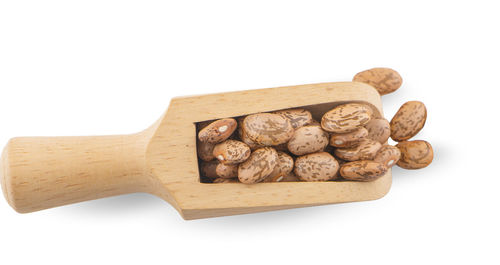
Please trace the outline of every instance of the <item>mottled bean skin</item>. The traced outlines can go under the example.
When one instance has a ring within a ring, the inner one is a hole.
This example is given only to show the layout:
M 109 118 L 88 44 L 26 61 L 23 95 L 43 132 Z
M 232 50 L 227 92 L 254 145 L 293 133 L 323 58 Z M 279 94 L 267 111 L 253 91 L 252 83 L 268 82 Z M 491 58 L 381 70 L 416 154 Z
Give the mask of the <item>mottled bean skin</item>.
M 365 126 L 368 132 L 367 138 L 380 142 L 382 144 L 386 143 L 391 133 L 390 124 L 388 120 L 382 118 L 380 119 L 373 119 L 368 122 Z
M 249 146 L 251 150 L 255 150 L 259 148 L 266 147 L 264 146 L 259 144 L 250 139 L 244 132 L 242 128 L 242 126 L 241 125 L 238 129 L 238 133 L 241 141 L 248 145 Z
M 366 160 L 373 160 L 376 154 L 382 146 L 379 142 L 370 139 L 364 138 L 360 143 L 360 144 L 354 147 L 348 148 L 339 148 L 334 151 L 335 155 L 340 158 L 347 161 Z
M 432 163 L 433 157 L 433 149 L 430 143 L 426 141 L 422 140 L 415 140 L 413 141 L 406 141 L 398 143 L 396 146 L 400 151 L 401 155 L 400 159 L 397 163 L 398 166 L 407 169 L 418 169 L 423 168 L 427 166 Z
M 257 114 L 249 115 L 243 120 L 242 125 L 243 133 L 251 140 L 257 144 L 267 146 L 272 146 L 285 143 L 293 136 L 294 130 L 289 119 L 277 114 L 267 113 L 259 113 Z
M 213 150 L 213 154 L 221 163 L 228 164 L 237 164 L 242 162 L 246 160 L 250 155 L 251 151 L 249 147 L 244 143 L 240 141 L 234 140 L 227 140 L 223 142 L 216 145 Z
M 368 106 L 363 104 L 355 103 L 350 103 L 338 106 L 331 110 L 325 113 L 322 118 L 321 123 L 322 128 L 328 132 L 339 133 L 347 133 L 355 130 L 365 125 L 370 120 L 373 113 L 372 109 Z
M 284 176 L 285 175 L 280 174 L 280 172 L 278 166 L 277 166 L 270 175 L 269 175 L 261 182 L 281 182 L 283 180 Z
M 228 119 L 223 119 L 217 120 L 209 124 L 198 132 L 198 139 L 202 142 L 211 143 L 213 144 L 222 142 L 230 137 L 235 130 L 237 126 L 236 120 L 231 118 L 226 118 Z
M 292 157 L 289 155 L 283 152 L 278 151 L 278 163 L 271 174 L 263 181 L 266 182 L 281 182 L 286 175 L 290 173 L 293 169 L 294 165 L 294 161 Z
M 426 121 L 427 113 L 426 107 L 422 102 L 418 101 L 410 101 L 403 104 L 395 115 L 392 119 L 390 123 L 391 133 L 391 138 L 395 141 L 404 141 L 409 139 L 416 135 L 424 126 Z
M 324 152 L 315 153 L 301 156 L 296 159 L 294 172 L 301 180 L 310 182 L 315 181 L 326 181 L 331 180 L 337 178 L 337 172 L 339 168 L 339 164 L 333 156 L 328 153 Z
M 348 133 L 338 134 L 331 134 L 329 143 L 332 146 L 340 148 L 344 148 L 353 147 L 359 145 L 362 139 L 366 138 L 368 135 L 368 130 L 363 127 L 361 127 L 353 131 Z
M 399 161 L 401 154 L 400 150 L 397 147 L 389 145 L 383 145 L 377 153 L 374 159 L 375 162 L 378 162 L 389 168 L 393 166 Z
M 238 179 L 243 183 L 248 184 L 257 183 L 262 181 L 273 172 L 278 163 L 278 155 L 277 151 L 273 148 L 269 147 L 266 147 L 255 150 L 246 161 L 240 164 L 238 168 Z
M 354 76 L 353 81 L 358 82 L 362 82 L 370 85 L 374 87 L 378 91 L 380 95 L 383 95 L 391 93 L 398 89 L 402 83 L 402 79 L 400 75 L 395 70 L 388 68 L 371 68 L 373 69 L 366 70 L 359 73 Z
M 308 124 L 312 122 L 312 116 L 310 112 L 304 109 L 300 108 L 294 108 L 296 109 L 292 109 L 282 110 L 274 112 L 274 113 L 282 116 L 290 120 L 292 127 L 295 129 L 299 128 Z
M 312 125 L 312 126 L 307 125 L 299 128 L 296 130 L 293 136 L 288 143 L 288 150 L 295 155 L 301 155 L 318 152 L 323 150 L 328 144 L 328 134 L 319 126 Z
M 348 180 L 359 181 L 371 181 L 375 180 L 384 175 L 387 171 L 387 167 L 380 163 L 372 161 L 366 160 L 357 161 L 346 163 L 340 168 L 340 173 L 343 178 Z

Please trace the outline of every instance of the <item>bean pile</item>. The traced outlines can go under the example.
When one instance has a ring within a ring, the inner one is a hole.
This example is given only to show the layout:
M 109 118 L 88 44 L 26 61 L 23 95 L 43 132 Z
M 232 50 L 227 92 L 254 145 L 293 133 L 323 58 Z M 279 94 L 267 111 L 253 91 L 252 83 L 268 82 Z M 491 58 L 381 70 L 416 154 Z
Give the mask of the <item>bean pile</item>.
M 201 182 L 216 183 L 225 183 L 238 182 L 249 184 L 264 182 L 327 181 L 373 181 L 384 175 L 394 164 L 406 169 L 417 169 L 425 167 L 431 163 L 433 158 L 432 146 L 428 142 L 421 140 L 408 141 L 422 129 L 426 121 L 427 113 L 425 105 L 417 100 L 404 103 L 391 121 L 375 116 L 370 106 L 359 103 L 349 103 L 337 106 L 323 114 L 320 121 L 314 120 L 311 112 L 303 108 L 299 108 L 276 111 L 271 113 L 258 113 L 242 117 L 221 119 L 214 121 L 202 122 L 198 124 L 197 152 L 200 161 Z M 397 72 L 388 68 L 375 68 L 357 74 L 352 81 L 369 83 L 382 95 L 393 92 L 401 86 L 402 80 Z M 389 136 L 398 143 L 394 146 L 387 144 Z

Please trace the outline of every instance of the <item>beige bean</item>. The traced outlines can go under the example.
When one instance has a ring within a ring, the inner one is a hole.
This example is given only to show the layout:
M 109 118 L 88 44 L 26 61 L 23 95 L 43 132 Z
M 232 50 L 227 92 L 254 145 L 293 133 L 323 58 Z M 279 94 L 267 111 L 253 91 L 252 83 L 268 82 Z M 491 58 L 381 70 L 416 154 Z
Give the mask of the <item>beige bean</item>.
M 426 121 L 427 113 L 425 105 L 419 101 L 410 101 L 403 104 L 392 119 L 390 123 L 391 133 L 391 138 L 395 141 L 404 141 L 409 139 L 416 135 L 424 126 Z
M 329 132 L 338 133 L 347 133 L 355 130 L 363 126 L 370 120 L 373 113 L 372 109 L 368 106 L 363 104 L 355 103 L 349 103 L 338 106 L 324 114 L 321 121 L 321 125 L 323 129 Z
M 248 115 L 243 121 L 242 125 L 244 134 L 251 140 L 259 145 L 272 146 L 285 143 L 293 136 L 294 130 L 289 119 L 277 114 L 267 113 L 257 113 L 259 114 Z
M 296 155 L 303 155 L 318 152 L 323 150 L 328 144 L 328 134 L 319 126 L 311 125 L 307 125 L 297 129 L 292 137 L 288 143 L 288 150 L 292 153 Z
M 278 155 L 277 151 L 273 148 L 269 147 L 266 147 L 255 150 L 246 161 L 240 164 L 238 168 L 238 179 L 243 183 L 248 184 L 257 183 L 262 181 L 273 172 L 278 163 Z
M 213 154 L 217 160 L 218 160 L 222 163 L 227 164 L 237 164 L 242 162 L 246 160 L 250 155 L 251 151 L 249 147 L 244 143 L 240 141 L 234 140 L 227 140 L 223 142 L 216 145 L 213 150 Z
M 433 157 L 433 149 L 430 143 L 426 141 L 422 140 L 415 140 L 413 141 L 404 141 L 397 144 L 396 147 L 400 150 L 401 154 L 401 158 L 397 163 L 398 166 L 407 169 L 418 169 L 423 168 L 427 166 L 432 163 Z
M 257 144 L 257 143 L 253 141 L 244 133 L 243 128 L 243 121 L 246 116 L 242 116 L 237 118 L 238 126 L 237 130 L 238 134 L 240 140 L 249 146 L 252 151 L 253 151 L 260 148 L 265 147 L 265 146 Z
M 368 130 L 363 127 L 361 127 L 353 131 L 348 133 L 338 134 L 334 134 L 332 133 L 330 137 L 330 145 L 336 147 L 340 148 L 344 148 L 353 147 L 359 145 L 362 139 L 366 138 L 368 135 Z
M 235 130 L 237 126 L 236 120 L 231 118 L 226 118 L 228 119 L 223 119 L 217 120 L 211 123 L 204 128 L 199 131 L 198 135 L 198 139 L 202 142 L 213 143 L 211 144 L 219 143 L 229 138 Z
M 334 154 L 338 157 L 344 160 L 350 161 L 363 160 L 373 160 L 378 150 L 383 146 L 378 142 L 370 139 L 364 138 L 357 146 L 349 148 L 339 148 L 334 151 Z
M 387 168 L 382 164 L 377 162 L 366 160 L 356 161 L 347 163 L 343 165 L 340 169 L 340 173 L 343 178 L 348 180 L 359 181 L 372 181 L 377 179 L 382 176 L 387 172 Z
M 366 70 L 359 73 L 354 76 L 353 81 L 366 83 L 374 87 L 378 91 L 380 95 L 383 95 L 391 93 L 398 89 L 402 83 L 402 79 L 398 72 L 392 69 L 388 68 L 371 68 L 373 69 Z
M 238 133 L 241 140 L 243 142 L 249 146 L 251 150 L 255 150 L 259 148 L 266 147 L 264 146 L 259 144 L 250 139 L 244 132 L 241 126 L 238 129 Z
M 397 147 L 389 145 L 383 145 L 377 153 L 374 159 L 375 162 L 377 162 L 381 163 L 388 168 L 390 168 L 396 164 L 399 161 L 401 154 L 400 150 Z
M 296 159 L 294 172 L 301 180 L 306 181 L 326 181 L 334 179 L 337 177 L 337 172 L 339 168 L 339 164 L 333 156 L 328 153 L 324 152 L 315 153 L 301 156 Z
M 368 132 L 367 138 L 380 142 L 382 144 L 386 143 L 391 133 L 390 124 L 388 120 L 381 118 L 379 119 L 373 119 L 368 122 L 365 126 Z
M 292 109 L 282 110 L 274 112 L 274 113 L 282 116 L 290 120 L 292 127 L 295 129 L 299 128 L 312 122 L 313 121 L 312 116 L 310 112 L 304 109 L 300 108 L 294 108 L 296 109 Z
M 293 169 L 294 165 L 294 161 L 292 157 L 289 155 L 283 152 L 278 151 L 278 163 L 271 174 L 263 181 L 266 182 L 281 182 L 286 175 L 290 173 Z

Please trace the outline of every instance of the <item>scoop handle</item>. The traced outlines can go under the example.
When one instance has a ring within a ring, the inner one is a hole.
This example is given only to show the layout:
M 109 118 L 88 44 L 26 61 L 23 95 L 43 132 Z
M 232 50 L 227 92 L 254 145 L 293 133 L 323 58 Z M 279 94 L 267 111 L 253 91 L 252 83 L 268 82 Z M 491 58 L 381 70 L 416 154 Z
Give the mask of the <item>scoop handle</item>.
M 121 194 L 144 191 L 148 188 L 145 179 L 145 152 L 147 144 L 142 134 L 132 135 L 100 136 L 70 137 L 26 137 L 14 138 L 9 141 L 3 152 L 0 167 L 0 178 L 4 195 L 11 206 L 20 213 L 25 213 L 73 203 Z

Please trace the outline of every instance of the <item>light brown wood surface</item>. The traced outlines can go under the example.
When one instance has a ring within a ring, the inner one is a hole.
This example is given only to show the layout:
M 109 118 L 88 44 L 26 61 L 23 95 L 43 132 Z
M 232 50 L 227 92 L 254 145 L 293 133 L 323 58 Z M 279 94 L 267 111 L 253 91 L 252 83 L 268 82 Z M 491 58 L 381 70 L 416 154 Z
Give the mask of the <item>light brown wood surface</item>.
M 145 192 L 157 195 L 173 205 L 185 219 L 194 219 L 347 202 L 370 200 L 381 198 L 389 191 L 391 184 L 391 171 L 374 182 L 306 182 L 262 183 L 251 185 L 236 183 L 200 184 L 196 148 L 196 134 L 195 123 L 219 118 L 232 117 L 296 107 L 304 107 L 310 110 L 317 120 L 320 115 L 335 106 L 346 102 L 357 101 L 370 104 L 377 116 L 383 116 L 381 101 L 378 92 L 369 85 L 353 82 L 339 82 L 294 86 L 175 98 L 171 100 L 168 110 L 154 125 L 142 132 L 131 135 L 75 137 L 23 137 L 11 139 L 3 151 L 0 173 L 0 178 L 4 195 L 9 203 L 16 211 L 25 213 L 78 202 L 133 192 Z

